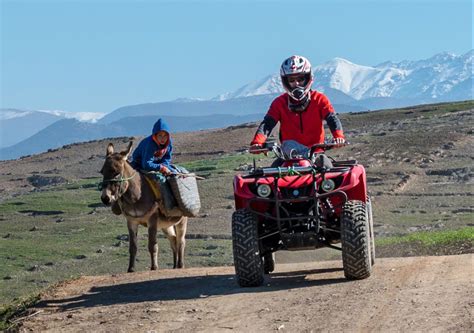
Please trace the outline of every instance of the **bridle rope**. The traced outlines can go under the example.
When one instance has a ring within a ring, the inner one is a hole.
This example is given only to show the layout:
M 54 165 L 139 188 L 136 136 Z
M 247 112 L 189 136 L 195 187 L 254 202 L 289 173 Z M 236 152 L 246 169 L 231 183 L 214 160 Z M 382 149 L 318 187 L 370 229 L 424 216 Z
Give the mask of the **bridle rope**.
M 134 173 L 134 174 L 129 177 L 126 177 L 124 178 L 122 173 L 117 177 L 110 179 L 103 179 L 103 181 L 98 183 L 98 188 L 100 192 L 106 184 L 111 183 L 120 183 L 120 187 L 119 192 L 120 196 L 125 192 L 122 192 L 123 187 L 122 186 L 124 183 L 134 178 L 137 174 L 136 170 Z

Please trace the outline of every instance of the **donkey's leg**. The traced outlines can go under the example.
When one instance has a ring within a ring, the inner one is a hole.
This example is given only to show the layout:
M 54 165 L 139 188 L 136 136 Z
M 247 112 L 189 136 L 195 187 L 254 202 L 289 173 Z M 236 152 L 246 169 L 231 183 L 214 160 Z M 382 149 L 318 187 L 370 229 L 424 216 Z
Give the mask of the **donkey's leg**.
M 135 270 L 135 265 L 137 250 L 137 238 L 138 224 L 137 224 L 130 220 L 127 220 L 127 225 L 129 233 L 129 263 L 128 272 L 134 272 Z
M 158 263 L 157 259 L 158 255 L 157 232 L 157 226 L 158 222 L 156 218 L 152 217 L 148 223 L 148 249 L 150 254 L 151 260 L 151 270 L 156 270 L 158 267 Z
M 187 224 L 188 218 L 186 217 L 182 217 L 181 222 L 175 225 L 175 228 L 177 236 L 176 235 L 177 249 L 178 257 L 177 264 L 177 268 L 184 268 L 184 256 L 185 246 L 186 242 L 185 237 L 187 229 Z
M 171 226 L 167 228 L 162 228 L 163 233 L 165 234 L 168 239 L 170 243 L 171 248 L 173 253 L 173 268 L 176 268 L 177 264 L 178 255 L 177 250 L 176 238 L 176 234 L 173 226 Z

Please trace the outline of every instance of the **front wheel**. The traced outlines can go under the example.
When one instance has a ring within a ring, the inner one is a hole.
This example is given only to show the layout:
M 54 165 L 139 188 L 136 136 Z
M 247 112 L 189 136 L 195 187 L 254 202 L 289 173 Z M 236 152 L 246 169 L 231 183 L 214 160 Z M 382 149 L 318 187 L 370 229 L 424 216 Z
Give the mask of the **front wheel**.
M 341 235 L 342 255 L 344 274 L 347 279 L 364 279 L 370 276 L 372 271 L 369 220 L 365 203 L 355 200 L 351 200 L 344 205 L 343 214 L 341 221 Z
M 234 265 L 238 284 L 242 287 L 254 287 L 262 285 L 264 280 L 264 270 L 263 261 L 260 254 L 258 236 L 258 226 L 256 217 L 251 212 L 246 209 L 242 209 L 234 212 L 232 216 L 232 237 Z

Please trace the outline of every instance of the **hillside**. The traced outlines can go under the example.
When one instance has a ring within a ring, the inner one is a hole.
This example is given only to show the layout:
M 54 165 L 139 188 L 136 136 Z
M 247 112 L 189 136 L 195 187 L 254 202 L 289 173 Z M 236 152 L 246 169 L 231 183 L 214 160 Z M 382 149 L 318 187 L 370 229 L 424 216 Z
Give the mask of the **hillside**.
M 460 177 L 469 181 L 471 176 L 469 162 L 472 157 L 472 147 L 468 145 L 472 139 L 471 123 L 473 115 L 472 109 L 473 101 L 437 104 L 407 108 L 344 114 L 340 115 L 347 138 L 353 144 L 347 149 L 336 151 L 335 156 L 341 155 L 345 158 L 356 158 L 369 169 L 387 173 L 396 170 L 398 174 L 419 174 L 444 176 L 453 178 L 459 168 L 468 170 Z M 2 200 L 16 193 L 23 193 L 36 189 L 26 178 L 35 175 L 41 175 L 45 177 L 59 176 L 70 181 L 99 176 L 98 171 L 102 165 L 107 143 L 112 141 L 119 149 L 131 140 L 137 144 L 141 137 L 123 137 L 106 139 L 66 145 L 58 149 L 51 149 L 47 152 L 9 161 L 0 161 L 0 191 Z M 249 123 L 216 130 L 206 130 L 172 134 L 176 151 L 174 158 L 177 163 L 200 159 L 206 159 L 224 154 L 230 154 L 243 151 L 248 145 L 259 123 Z M 453 172 L 429 171 L 446 165 L 451 163 Z M 373 183 L 389 182 L 385 179 Z
M 342 114 L 341 119 L 348 139 L 353 145 L 330 154 L 335 157 L 352 158 L 359 160 L 367 168 L 369 188 L 375 202 L 383 206 L 390 222 L 410 215 L 408 229 L 413 224 L 420 224 L 416 228 L 432 228 L 425 225 L 444 225 L 449 221 L 449 226 L 464 225 L 472 213 L 470 198 L 472 181 L 473 135 L 471 126 L 473 118 L 472 101 L 449 104 L 426 105 L 413 108 L 396 109 L 362 113 Z M 97 177 L 104 158 L 106 146 L 109 141 L 114 143 L 119 150 L 131 139 L 137 144 L 140 138 L 136 138 L 115 138 L 68 145 L 59 149 L 17 160 L 0 162 L 0 192 L 2 201 L 10 197 L 43 188 L 34 181 L 42 178 L 42 185 L 70 182 Z M 250 123 L 218 130 L 208 130 L 173 134 L 177 164 L 191 161 L 216 159 L 228 154 L 235 154 L 246 150 L 258 123 Z M 210 220 L 218 207 L 232 205 L 231 188 L 233 171 L 238 165 L 231 166 L 224 174 L 213 174 L 214 186 L 226 186 L 219 189 L 220 202 L 218 206 L 206 200 L 212 181 L 203 181 L 204 209 L 209 210 Z M 379 225 L 379 234 L 392 234 L 397 232 L 389 225 Z M 380 214 L 376 204 L 375 213 Z M 399 222 L 396 229 L 400 228 Z

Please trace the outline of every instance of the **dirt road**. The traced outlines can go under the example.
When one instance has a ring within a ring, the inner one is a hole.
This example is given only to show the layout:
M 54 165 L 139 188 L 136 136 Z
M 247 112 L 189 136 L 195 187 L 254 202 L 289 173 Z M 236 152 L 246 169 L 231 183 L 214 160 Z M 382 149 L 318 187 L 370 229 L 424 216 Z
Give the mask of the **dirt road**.
M 341 261 L 277 265 L 276 271 L 266 279 L 264 286 L 257 288 L 241 288 L 236 285 L 232 267 L 195 268 L 180 270 L 165 270 L 108 276 L 85 277 L 63 284 L 43 297 L 42 302 L 32 310 L 32 316 L 24 321 L 21 331 L 50 332 L 251 332 L 259 331 L 306 332 L 389 332 L 393 331 L 410 332 L 473 332 L 473 254 L 459 256 L 392 258 L 378 259 L 372 277 L 361 281 L 348 281 L 344 279 Z

